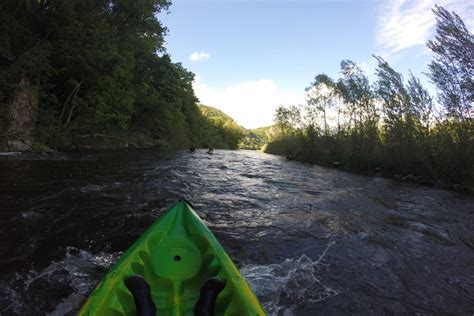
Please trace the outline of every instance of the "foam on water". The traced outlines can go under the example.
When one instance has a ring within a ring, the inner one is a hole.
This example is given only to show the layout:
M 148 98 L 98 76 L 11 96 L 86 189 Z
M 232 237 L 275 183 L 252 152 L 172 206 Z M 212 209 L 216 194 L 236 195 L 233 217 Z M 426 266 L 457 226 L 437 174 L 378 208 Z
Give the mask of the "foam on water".
M 297 308 L 308 303 L 314 303 L 325 300 L 331 297 L 338 295 L 339 291 L 331 288 L 322 283 L 317 275 L 321 271 L 326 268 L 323 261 L 327 252 L 335 242 L 331 241 L 326 247 L 320 256 L 314 261 L 305 254 L 298 257 L 286 259 L 284 262 L 278 264 L 262 265 L 247 265 L 242 267 L 241 271 L 258 297 L 269 315 L 294 315 Z
M 93 254 L 88 251 L 72 247 L 67 247 L 65 256 L 60 261 L 54 261 L 45 268 L 39 271 L 32 270 L 25 274 L 16 273 L 10 279 L 9 283 L 0 289 L 11 303 L 3 312 L 7 314 L 30 314 L 34 311 L 29 310 L 25 310 L 26 302 L 32 293 L 36 293 L 36 297 L 40 291 L 45 295 L 51 292 L 62 290 L 63 297 L 57 297 L 57 305 L 52 308 L 47 308 L 47 306 L 37 306 L 38 310 L 49 310 L 49 315 L 65 315 L 72 314 L 79 309 L 81 304 L 96 284 L 101 277 L 110 267 L 120 255 L 120 253 L 105 253 Z
M 22 152 L 0 152 L 0 156 L 17 156 L 22 154 Z

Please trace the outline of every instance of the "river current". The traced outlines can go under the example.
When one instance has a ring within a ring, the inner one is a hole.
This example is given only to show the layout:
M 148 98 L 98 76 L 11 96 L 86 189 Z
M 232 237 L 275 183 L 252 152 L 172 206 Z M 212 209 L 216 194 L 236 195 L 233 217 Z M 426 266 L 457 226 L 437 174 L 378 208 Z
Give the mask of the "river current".
M 121 254 L 154 220 L 181 197 L 188 199 L 238 266 L 270 315 L 361 314 L 445 314 L 472 315 L 474 311 L 474 197 L 465 194 L 377 177 L 368 177 L 291 161 L 279 157 L 252 151 L 215 151 L 213 156 L 199 150 L 194 152 L 161 153 L 146 151 L 44 155 L 18 154 L 0 154 L 0 315 L 64 315 L 76 313 L 87 296 Z

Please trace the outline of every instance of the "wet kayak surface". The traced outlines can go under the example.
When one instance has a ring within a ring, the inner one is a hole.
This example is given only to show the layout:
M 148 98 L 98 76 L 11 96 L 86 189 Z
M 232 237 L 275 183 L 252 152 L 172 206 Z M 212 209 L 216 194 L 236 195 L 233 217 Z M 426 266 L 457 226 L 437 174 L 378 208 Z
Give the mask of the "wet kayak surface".
M 214 156 L 200 150 L 193 152 L 160 153 L 147 151 L 43 155 L 16 154 L 0 155 L 0 239 L 0 315 L 55 315 L 74 314 L 113 263 L 154 220 L 181 197 L 188 199 L 240 269 L 270 315 L 430 313 L 474 314 L 474 197 L 460 193 L 381 178 L 361 176 L 287 160 L 283 158 L 251 151 L 214 151 Z

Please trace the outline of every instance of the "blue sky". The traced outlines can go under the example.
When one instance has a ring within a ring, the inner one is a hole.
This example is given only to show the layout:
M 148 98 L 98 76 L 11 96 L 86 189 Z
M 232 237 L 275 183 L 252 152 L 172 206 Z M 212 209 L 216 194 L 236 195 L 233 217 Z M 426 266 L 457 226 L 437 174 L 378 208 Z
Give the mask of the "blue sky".
M 387 59 L 395 69 L 406 75 L 409 69 L 430 86 L 422 72 L 427 71 L 426 65 L 432 56 L 424 44 L 433 34 L 435 19 L 430 10 L 436 3 L 455 10 L 472 30 L 472 18 L 474 14 L 474 5 L 469 5 L 469 1 L 451 0 L 421 0 L 417 1 L 399 0 L 386 1 L 328 0 L 174 0 L 169 13 L 160 13 L 159 18 L 169 29 L 166 47 L 174 62 L 182 62 L 184 66 L 196 74 L 194 88 L 197 96 L 203 103 L 219 108 L 236 119 L 238 123 L 248 128 L 272 124 L 274 108 L 280 104 L 296 104 L 304 102 L 304 91 L 316 74 L 325 73 L 336 79 L 339 75 L 339 65 L 342 59 L 350 59 L 360 64 L 372 80 L 375 64 L 371 54 L 380 55 Z

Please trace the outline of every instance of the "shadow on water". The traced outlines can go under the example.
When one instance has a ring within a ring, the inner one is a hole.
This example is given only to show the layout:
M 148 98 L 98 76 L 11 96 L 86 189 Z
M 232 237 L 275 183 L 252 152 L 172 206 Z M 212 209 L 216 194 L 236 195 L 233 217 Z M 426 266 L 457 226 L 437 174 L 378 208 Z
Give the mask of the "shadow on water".
M 74 314 L 95 285 L 125 249 L 165 210 L 181 196 L 188 198 L 237 264 L 271 315 L 312 315 L 316 312 L 334 314 L 439 313 L 468 314 L 474 313 L 474 198 L 457 193 L 379 178 L 366 177 L 290 161 L 274 156 L 248 151 L 217 151 L 211 156 L 199 151 L 191 155 L 184 152 L 160 153 L 145 151 L 57 155 L 49 156 L 16 154 L 0 155 L 0 211 L 0 236 L 4 245 L 0 250 L 0 314 Z

